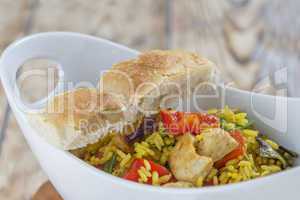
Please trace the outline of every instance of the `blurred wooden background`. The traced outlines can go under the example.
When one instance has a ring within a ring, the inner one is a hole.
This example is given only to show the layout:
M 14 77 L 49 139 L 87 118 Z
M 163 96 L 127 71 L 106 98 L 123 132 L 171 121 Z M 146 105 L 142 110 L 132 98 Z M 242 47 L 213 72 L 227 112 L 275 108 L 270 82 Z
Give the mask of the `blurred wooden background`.
M 225 81 L 232 81 L 235 86 L 245 89 L 253 89 L 259 81 L 264 80 L 257 90 L 274 92 L 277 84 L 282 87 L 282 83 L 275 83 L 272 78 L 262 79 L 276 68 L 289 67 L 289 74 L 293 80 L 299 79 L 299 57 L 300 41 L 297 36 L 300 31 L 300 1 L 294 0 L 160 0 L 8 0 L 0 0 L 0 52 L 9 44 L 20 37 L 38 32 L 51 31 L 74 31 L 102 37 L 128 46 L 139 50 L 179 48 L 195 51 L 207 57 L 216 63 L 224 75 Z M 1 87 L 0 96 L 0 199 L 12 200 L 29 199 L 46 178 L 25 142 L 9 109 L 6 104 L 5 96 Z M 38 83 L 31 86 L 27 91 L 33 96 L 39 93 Z M 274 85 L 269 88 L 268 83 L 272 83 Z

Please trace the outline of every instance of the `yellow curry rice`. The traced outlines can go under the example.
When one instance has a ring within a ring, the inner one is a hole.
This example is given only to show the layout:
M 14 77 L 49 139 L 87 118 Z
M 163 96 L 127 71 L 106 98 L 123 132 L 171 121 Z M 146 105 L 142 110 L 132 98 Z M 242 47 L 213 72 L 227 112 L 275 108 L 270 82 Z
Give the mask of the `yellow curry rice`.
M 195 187 L 200 187 L 212 185 L 221 185 L 249 180 L 279 172 L 292 166 L 294 157 L 288 152 L 282 152 L 279 144 L 264 135 L 255 129 L 253 125 L 248 118 L 247 113 L 232 109 L 227 106 L 223 109 L 211 109 L 206 112 L 219 118 L 221 128 L 228 131 L 238 130 L 242 135 L 245 141 L 244 146 L 245 151 L 244 155 L 238 157 L 230 160 L 224 166 L 220 168 L 213 167 L 207 176 L 203 177 L 198 177 L 195 183 L 191 184 Z M 172 174 L 160 176 L 158 172 L 152 170 L 148 160 L 150 160 L 170 170 L 168 159 L 177 141 L 177 136 L 168 133 L 167 131 L 159 120 L 157 129 L 150 134 L 146 134 L 142 137 L 130 143 L 120 140 L 123 144 L 112 142 L 115 137 L 126 137 L 126 133 L 119 133 L 111 132 L 94 144 L 91 144 L 86 147 L 72 151 L 72 153 L 92 165 L 98 168 L 106 171 L 116 176 L 123 177 L 125 173 L 129 171 L 134 160 L 139 159 L 144 159 L 144 165 L 137 170 L 138 182 L 143 183 L 151 184 L 155 186 L 163 185 L 169 182 L 177 182 Z M 276 157 L 266 156 L 261 153 L 262 146 L 268 147 L 270 151 L 279 152 L 277 153 L 284 158 Z M 201 133 L 195 136 L 196 143 L 203 139 Z M 111 162 L 115 157 L 115 163 L 112 165 L 106 164 Z M 258 136 L 263 140 L 257 140 Z

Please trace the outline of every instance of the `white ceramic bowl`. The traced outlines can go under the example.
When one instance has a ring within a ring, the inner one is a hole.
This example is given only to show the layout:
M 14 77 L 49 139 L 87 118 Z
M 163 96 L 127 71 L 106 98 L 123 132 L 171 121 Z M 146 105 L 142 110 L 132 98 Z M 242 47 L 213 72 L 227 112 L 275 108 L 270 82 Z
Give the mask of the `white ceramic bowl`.
M 181 199 L 188 200 L 215 200 L 219 199 L 226 200 L 246 200 L 265 199 L 280 200 L 288 198 L 293 199 L 299 198 L 300 192 L 299 188 L 300 182 L 300 167 L 298 166 L 284 172 L 250 181 L 232 185 L 194 189 L 178 189 L 155 187 L 133 183 L 110 175 L 90 166 L 69 153 L 55 148 L 44 141 L 29 125 L 24 113 L 24 106 L 20 106 L 21 102 L 15 89 L 16 72 L 24 62 L 32 58 L 48 58 L 56 61 L 64 72 L 65 81 L 91 81 L 96 84 L 101 70 L 108 69 L 113 63 L 136 56 L 138 52 L 108 41 L 85 35 L 73 33 L 42 33 L 25 38 L 14 43 L 6 49 L 2 56 L 0 66 L 1 78 L 8 100 L 26 139 L 47 175 L 64 199 L 79 200 L 85 199 L 92 200 L 101 199 L 114 200 L 118 199 L 127 200 L 139 199 L 144 200 L 177 200 Z M 203 98 L 197 103 L 203 108 L 222 106 L 224 102 L 230 106 L 240 108 L 249 113 L 250 118 L 254 120 L 258 128 L 290 149 L 300 153 L 300 100 L 295 98 L 286 98 L 255 94 L 230 88 L 219 87 L 219 98 Z M 29 109 L 35 109 L 33 104 Z

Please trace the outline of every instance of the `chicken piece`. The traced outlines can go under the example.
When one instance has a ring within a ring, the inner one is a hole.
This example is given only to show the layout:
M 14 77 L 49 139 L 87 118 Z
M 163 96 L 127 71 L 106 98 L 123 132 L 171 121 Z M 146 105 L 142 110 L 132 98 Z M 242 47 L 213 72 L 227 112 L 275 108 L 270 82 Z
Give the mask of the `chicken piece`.
M 198 144 L 196 145 L 197 147 L 197 151 L 199 155 L 210 157 L 212 158 L 213 162 L 217 161 L 221 159 L 226 155 L 231 152 L 236 148 L 238 147 L 238 142 L 232 137 L 231 137 L 229 133 L 224 130 L 220 128 L 212 128 L 214 129 L 209 129 L 203 132 L 200 136 L 200 140 Z
M 213 166 L 213 163 L 211 158 L 205 156 L 201 156 L 197 154 L 194 144 L 195 138 L 190 134 L 186 134 L 181 136 L 178 141 L 176 145 L 170 154 L 169 161 L 170 168 L 175 177 L 178 181 L 182 181 L 186 182 L 195 183 L 199 177 L 205 178 L 211 170 Z
M 173 182 L 164 184 L 163 187 L 167 187 L 180 188 L 190 188 L 195 186 L 191 183 L 189 182 L 180 181 L 176 181 L 178 182 Z

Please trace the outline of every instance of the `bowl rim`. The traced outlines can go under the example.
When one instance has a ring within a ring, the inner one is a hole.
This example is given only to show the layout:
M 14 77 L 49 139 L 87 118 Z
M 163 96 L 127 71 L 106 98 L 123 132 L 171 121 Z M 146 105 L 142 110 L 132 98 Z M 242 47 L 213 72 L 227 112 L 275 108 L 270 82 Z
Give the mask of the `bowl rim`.
M 170 188 L 160 187 L 137 183 L 123 179 L 119 177 L 114 176 L 96 168 L 73 155 L 70 152 L 59 149 L 49 144 L 45 141 L 40 145 L 48 145 L 44 148 L 51 150 L 58 150 L 64 156 L 78 163 L 78 167 L 84 168 L 82 169 L 88 171 L 86 172 L 111 182 L 131 189 L 148 191 L 151 192 L 159 192 L 177 194 L 201 194 L 206 193 L 228 191 L 255 185 L 256 184 L 270 183 L 270 179 L 271 180 L 277 177 L 290 175 L 296 172 L 300 175 L 300 167 L 299 165 L 285 171 L 267 176 L 266 177 L 262 177 L 248 181 L 231 184 L 227 185 L 215 186 L 199 188 Z M 9 50 L 20 43 L 33 37 L 39 36 L 41 37 L 49 35 L 71 35 L 79 37 L 83 37 L 92 39 L 98 42 L 108 42 L 113 45 L 122 46 L 122 48 L 125 48 L 138 54 L 135 50 L 129 48 L 113 42 L 93 36 L 88 35 L 80 33 L 68 32 L 45 32 L 28 36 L 13 43 L 7 48 L 3 52 L 0 59 L 0 66 L 2 66 L 2 61 L 3 57 L 7 54 Z M 236 88 L 225 86 L 227 90 L 228 89 L 236 92 L 241 94 L 241 95 L 250 93 L 250 96 L 256 96 L 268 98 L 278 98 L 278 100 L 285 100 L 300 103 L 300 97 L 295 97 L 275 96 L 267 94 L 261 94 L 253 91 L 249 91 L 241 90 Z M 40 141 L 43 140 L 38 134 L 32 133 L 37 136 Z M 29 137 L 33 137 L 30 133 Z
M 296 101 L 300 103 L 300 97 L 281 96 L 277 96 L 269 94 L 266 94 L 258 93 L 254 91 L 249 91 L 236 88 L 228 86 L 222 86 L 220 87 L 225 87 L 225 89 L 231 90 L 238 93 L 245 94 L 250 94 L 251 97 L 256 96 L 258 96 L 266 98 L 278 98 L 279 100 Z

